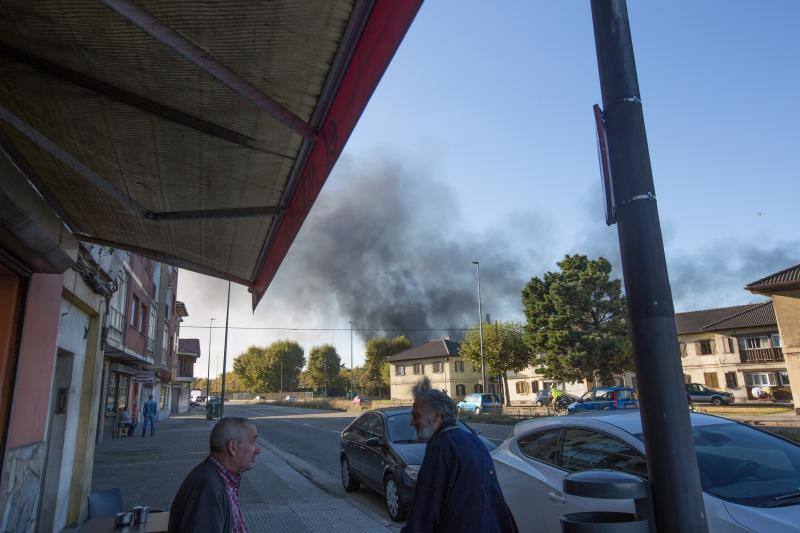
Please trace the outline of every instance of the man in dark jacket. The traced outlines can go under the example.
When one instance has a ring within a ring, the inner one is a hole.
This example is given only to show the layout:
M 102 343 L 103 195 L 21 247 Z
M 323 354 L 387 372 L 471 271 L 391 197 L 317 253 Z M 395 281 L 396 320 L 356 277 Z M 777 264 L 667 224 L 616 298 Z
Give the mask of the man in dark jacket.
M 413 502 L 404 533 L 432 532 L 487 533 L 507 533 L 515 531 L 513 521 L 499 485 L 492 460 L 482 441 L 475 435 L 457 426 L 455 403 L 445 394 L 432 388 L 428 379 L 424 377 L 413 389 L 414 400 L 411 423 L 417 434 L 417 439 L 428 442 L 423 461 L 418 474 Z
M 187 475 L 173 501 L 170 512 L 169 533 L 248 533 L 240 507 L 238 493 L 242 473 L 250 469 L 261 449 L 256 441 L 258 437 L 256 428 L 247 418 L 231 417 L 224 417 L 216 424 L 211 433 L 210 442 L 211 454 Z

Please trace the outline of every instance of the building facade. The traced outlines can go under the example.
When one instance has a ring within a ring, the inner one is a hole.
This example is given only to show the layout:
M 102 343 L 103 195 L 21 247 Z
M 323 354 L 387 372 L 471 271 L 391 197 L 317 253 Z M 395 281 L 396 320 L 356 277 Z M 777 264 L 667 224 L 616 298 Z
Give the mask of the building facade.
M 530 366 L 521 371 L 508 373 L 508 380 L 509 396 L 511 405 L 535 405 L 537 394 L 541 391 L 549 391 L 556 388 L 576 397 L 580 397 L 597 384 L 587 381 L 568 382 L 546 378 L 538 367 Z M 614 385 L 636 388 L 636 381 L 634 372 L 628 372 L 614 377 Z
M 190 405 L 190 390 L 191 382 L 194 380 L 193 369 L 195 363 L 201 354 L 199 339 L 179 339 L 177 354 L 177 361 L 176 375 L 173 382 L 173 400 L 172 404 L 173 412 L 184 413 L 189 411 Z M 178 302 L 180 308 L 184 303 Z
M 392 401 L 409 402 L 413 400 L 411 389 L 423 376 L 430 378 L 432 387 L 443 391 L 456 401 L 460 401 L 465 395 L 482 391 L 482 377 L 480 365 L 475 365 L 459 356 L 457 342 L 447 339 L 439 339 L 430 341 L 386 358 L 390 368 L 390 393 Z M 501 393 L 494 380 L 488 388 L 490 392 Z

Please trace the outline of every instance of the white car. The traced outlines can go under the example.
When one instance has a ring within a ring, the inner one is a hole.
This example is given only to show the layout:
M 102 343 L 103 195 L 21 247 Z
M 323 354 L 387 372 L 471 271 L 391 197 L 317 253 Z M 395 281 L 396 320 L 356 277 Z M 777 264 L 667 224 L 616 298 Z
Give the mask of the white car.
M 563 478 L 573 472 L 595 469 L 619 470 L 643 477 L 647 476 L 639 409 L 534 419 L 517 424 L 511 436 L 492 453 L 502 490 L 520 532 L 561 532 L 560 516 L 568 513 L 594 511 L 634 512 L 634 501 L 593 499 L 568 495 L 563 492 Z M 800 445 L 741 423 L 714 416 L 691 413 L 691 422 L 710 532 L 781 531 L 800 531 Z

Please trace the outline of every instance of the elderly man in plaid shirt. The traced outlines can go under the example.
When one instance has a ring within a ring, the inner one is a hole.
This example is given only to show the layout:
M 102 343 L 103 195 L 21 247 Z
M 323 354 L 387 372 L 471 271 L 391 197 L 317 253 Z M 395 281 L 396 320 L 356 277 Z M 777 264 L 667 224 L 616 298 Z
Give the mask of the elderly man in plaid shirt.
M 247 418 L 233 417 L 225 417 L 216 424 L 212 431 L 210 439 L 211 454 L 187 475 L 173 501 L 170 512 L 169 529 L 170 533 L 247 533 L 247 528 L 243 518 L 239 502 L 239 487 L 242 473 L 250 469 L 261 449 L 256 441 L 258 437 L 256 428 Z

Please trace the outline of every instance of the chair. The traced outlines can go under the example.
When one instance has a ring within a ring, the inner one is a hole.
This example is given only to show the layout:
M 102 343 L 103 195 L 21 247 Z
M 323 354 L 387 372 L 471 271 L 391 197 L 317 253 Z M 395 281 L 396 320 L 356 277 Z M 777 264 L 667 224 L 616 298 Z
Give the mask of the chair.
M 116 488 L 107 490 L 91 492 L 88 498 L 88 507 L 89 519 L 108 517 L 113 517 L 118 513 L 123 511 L 123 507 L 122 494 L 120 488 Z

